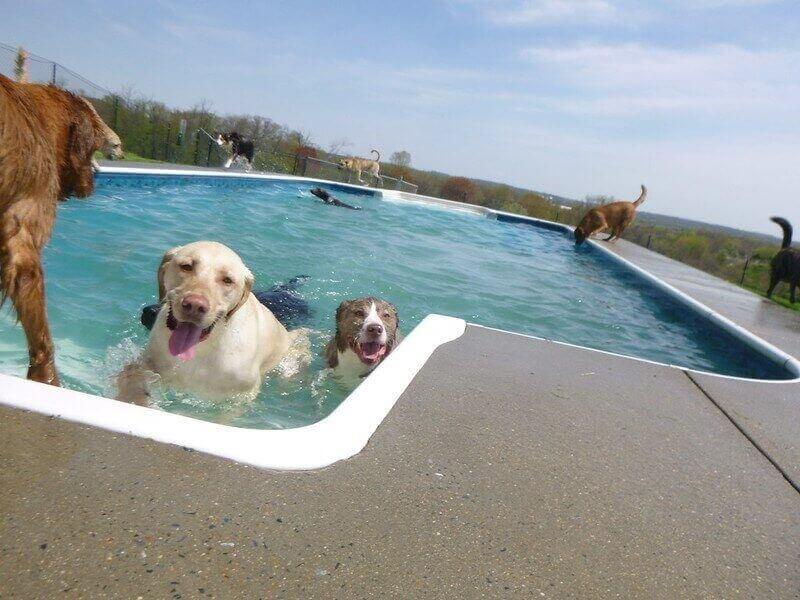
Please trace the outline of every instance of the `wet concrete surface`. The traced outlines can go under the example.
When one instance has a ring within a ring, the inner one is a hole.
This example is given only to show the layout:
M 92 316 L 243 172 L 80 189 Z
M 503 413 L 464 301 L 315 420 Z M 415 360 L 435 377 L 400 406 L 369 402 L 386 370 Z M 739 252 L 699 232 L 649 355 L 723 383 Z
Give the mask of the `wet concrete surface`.
M 727 380 L 469 326 L 464 337 L 437 350 L 360 455 L 319 471 L 292 474 L 262 471 L 176 447 L 112 433 L 12 409 L 0 409 L 0 598 L 98 597 L 117 598 L 587 598 L 800 598 L 800 495 L 797 490 L 800 424 L 798 385 Z M 729 284 L 622 241 L 612 249 L 790 353 L 800 356 L 800 316 Z
M 470 326 L 463 337 L 437 350 L 360 455 L 318 472 L 270 473 L 172 446 L 110 433 L 17 410 L 0 409 L 0 509 L 0 578 L 3 597 L 241 598 L 561 598 L 610 597 L 633 598 L 791 598 L 800 592 L 800 496 L 770 463 L 702 393 L 682 371 Z
M 790 310 L 744 289 L 719 279 L 711 277 L 703 272 L 628 242 L 622 241 L 603 245 L 657 276 L 765 340 L 795 357 L 800 357 L 800 312 Z M 780 383 L 744 381 L 694 373 L 693 378 L 723 411 L 773 460 L 796 487 L 800 490 L 800 383 Z

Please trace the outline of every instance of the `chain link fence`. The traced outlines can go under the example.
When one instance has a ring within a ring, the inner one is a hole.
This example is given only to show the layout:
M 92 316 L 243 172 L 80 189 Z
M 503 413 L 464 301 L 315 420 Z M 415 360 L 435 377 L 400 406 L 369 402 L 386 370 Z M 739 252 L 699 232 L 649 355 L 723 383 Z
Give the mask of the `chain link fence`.
M 187 110 L 172 110 L 160 103 L 134 96 L 130 93 L 119 94 L 94 83 L 63 65 L 28 52 L 26 56 L 27 77 L 29 82 L 55 85 L 84 97 L 94 105 L 100 115 L 121 137 L 127 157 L 137 160 L 156 161 L 220 168 L 230 157 L 216 144 L 213 133 L 216 126 L 223 127 L 220 119 L 207 108 L 202 106 Z M 327 156 L 333 161 L 317 157 L 317 149 L 274 136 L 271 142 L 263 136 L 256 135 L 256 152 L 253 168 L 258 171 L 308 176 L 346 182 L 353 178 L 353 174 L 338 167 L 335 156 Z M 18 48 L 0 42 L 0 74 L 14 79 Z M 372 183 L 385 188 L 416 192 L 417 186 L 410 182 L 383 175 L 382 181 Z M 247 138 L 249 134 L 246 128 L 239 131 Z M 241 164 L 231 168 L 242 168 Z

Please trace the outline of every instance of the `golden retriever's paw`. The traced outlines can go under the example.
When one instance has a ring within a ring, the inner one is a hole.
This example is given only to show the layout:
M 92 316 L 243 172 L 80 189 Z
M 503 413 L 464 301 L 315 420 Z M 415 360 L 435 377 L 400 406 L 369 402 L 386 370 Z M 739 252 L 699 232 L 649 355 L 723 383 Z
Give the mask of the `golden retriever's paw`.
M 49 361 L 42 364 L 36 364 L 30 365 L 27 374 L 27 379 L 38 382 L 55 386 L 60 386 L 60 382 L 53 362 Z

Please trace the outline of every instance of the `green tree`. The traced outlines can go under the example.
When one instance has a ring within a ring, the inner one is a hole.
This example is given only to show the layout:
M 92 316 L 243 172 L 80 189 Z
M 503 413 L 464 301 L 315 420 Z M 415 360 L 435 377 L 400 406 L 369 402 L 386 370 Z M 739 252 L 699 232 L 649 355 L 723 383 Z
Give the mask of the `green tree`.
M 446 180 L 440 191 L 441 197 L 461 202 L 472 203 L 476 203 L 478 196 L 478 191 L 475 185 L 470 179 L 463 177 L 452 177 Z
M 389 163 L 396 165 L 402 168 L 409 168 L 411 165 L 411 154 L 407 151 L 401 150 L 393 152 L 389 159 Z

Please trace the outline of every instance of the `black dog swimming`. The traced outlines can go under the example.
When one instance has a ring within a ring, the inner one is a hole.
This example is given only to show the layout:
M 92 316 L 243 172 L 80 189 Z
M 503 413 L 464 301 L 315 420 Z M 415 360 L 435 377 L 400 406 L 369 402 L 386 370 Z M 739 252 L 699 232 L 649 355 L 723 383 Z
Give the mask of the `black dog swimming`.
M 786 219 L 779 217 L 770 218 L 783 229 L 783 237 L 781 250 L 772 258 L 770 265 L 770 281 L 766 296 L 770 299 L 777 284 L 782 281 L 790 284 L 790 303 L 796 303 L 796 290 L 800 282 L 800 249 L 791 247 L 793 232 L 792 226 Z
M 278 321 L 286 327 L 296 327 L 309 318 L 311 313 L 307 302 L 296 291 L 300 284 L 309 278 L 306 274 L 292 278 L 285 283 L 274 286 L 268 289 L 254 292 L 255 297 L 274 314 Z M 160 303 L 144 306 L 141 313 L 140 321 L 150 331 L 156 320 L 161 307 Z
M 310 190 L 311 193 L 321 199 L 326 204 L 354 210 L 361 210 L 361 207 L 353 206 L 339 200 L 323 189 L 319 187 L 317 187 Z
M 254 145 L 253 141 L 245 139 L 236 131 L 227 133 L 218 133 L 216 140 L 218 145 L 226 148 L 231 152 L 231 156 L 225 164 L 226 169 L 230 167 L 237 158 L 244 157 L 247 161 L 248 165 L 248 169 L 252 168 L 254 156 Z

